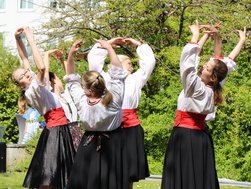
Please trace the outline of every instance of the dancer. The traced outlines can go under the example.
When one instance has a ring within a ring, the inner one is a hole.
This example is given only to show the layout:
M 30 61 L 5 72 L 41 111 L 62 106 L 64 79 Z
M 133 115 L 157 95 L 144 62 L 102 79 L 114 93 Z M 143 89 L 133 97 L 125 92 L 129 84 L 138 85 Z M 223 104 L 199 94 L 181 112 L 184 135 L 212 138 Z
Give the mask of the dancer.
M 29 107 L 24 96 L 24 91 L 21 91 L 21 94 L 18 100 L 18 113 L 25 119 L 25 123 L 24 128 L 19 128 L 23 130 L 23 132 L 19 132 L 19 143 L 24 144 L 28 142 L 37 131 L 40 125 L 38 118 L 41 116 L 35 108 Z M 27 70 L 31 70 L 30 65 L 28 58 L 27 52 L 23 43 L 21 36 L 23 32 L 23 28 L 18 28 L 15 33 L 15 37 L 18 53 L 21 60 L 22 66 L 23 68 Z
M 183 49 L 180 61 L 180 72 L 183 88 L 182 92 L 179 95 L 175 121 L 171 135 L 169 139 L 165 156 L 161 188 L 166 189 L 218 189 L 219 185 L 215 165 L 214 152 L 211 140 L 211 137 L 204 123 L 206 115 L 214 111 L 215 106 L 219 105 L 222 101 L 222 89 L 220 83 L 227 75 L 227 66 L 221 61 L 217 59 L 210 60 L 197 72 L 198 54 L 201 48 L 197 43 L 202 26 L 197 24 L 189 27 L 192 33 L 191 42 L 186 45 Z M 214 35 L 215 45 L 221 40 L 218 31 L 208 32 Z
M 244 27 L 243 31 L 241 30 L 236 30 L 236 31 L 239 35 L 239 40 L 235 47 L 234 48 L 229 54 L 228 56 L 223 56 L 222 49 L 222 44 L 220 40 L 215 46 L 214 50 L 214 54 L 211 60 L 216 59 L 218 59 L 222 61 L 227 65 L 228 69 L 228 74 L 229 74 L 236 70 L 236 62 L 235 62 L 245 42 L 246 38 L 246 27 Z M 209 33 L 205 33 L 201 39 L 198 43 L 201 46 L 201 48 L 210 36 Z M 205 120 L 207 121 L 211 121 L 215 119 L 216 111 L 214 111 L 214 112 L 207 115 Z M 210 28 L 212 30 L 217 30 L 218 27 L 219 29 L 219 25 L 217 24 L 214 26 L 207 25 L 206 27 Z M 222 87 L 224 86 L 226 79 L 225 79 L 220 83 Z
M 122 127 L 124 131 L 126 143 L 125 153 L 127 157 L 129 173 L 130 188 L 134 187 L 133 186 L 133 182 L 137 182 L 140 180 L 144 179 L 150 175 L 148 166 L 147 157 L 145 150 L 144 143 L 144 131 L 140 123 L 137 113 L 137 107 L 138 107 L 141 94 L 141 90 L 144 86 L 149 78 L 154 68 L 155 64 L 155 58 L 152 50 L 150 46 L 146 44 L 143 44 L 137 40 L 132 38 L 128 38 L 117 37 L 108 41 L 113 46 L 124 45 L 128 45 L 137 48 L 137 53 L 139 57 L 139 69 L 133 73 L 133 67 L 131 61 L 129 57 L 125 55 L 118 55 L 118 57 L 122 63 L 123 68 L 127 71 L 127 76 L 125 80 L 125 91 L 122 108 L 123 110 L 123 117 L 122 119 L 123 123 Z M 98 71 L 102 76 L 108 80 L 111 79 L 108 73 L 103 71 L 104 61 L 107 55 L 101 51 L 99 47 L 99 44 L 95 44 L 91 51 L 88 53 L 89 70 Z
M 126 72 L 123 68 L 112 47 L 107 41 L 101 40 L 97 40 L 104 53 L 108 53 L 111 63 L 109 73 L 112 79 L 108 82 L 111 90 L 107 89 L 104 79 L 98 72 L 93 71 L 89 71 L 84 74 L 82 79 L 83 89 L 80 83 L 80 76 L 75 74 L 73 57 L 75 53 L 81 46 L 82 40 L 77 40 L 72 46 L 68 55 L 67 68 L 67 74 L 64 79 L 66 80 L 71 95 L 78 110 L 79 117 L 82 124 L 86 131 L 83 136 L 76 155 L 74 161 L 67 188 L 72 189 L 80 188 L 83 189 L 128 189 L 127 171 L 124 167 L 123 154 L 123 135 L 121 130 L 122 112 L 121 108 L 124 92 L 124 80 L 126 76 Z
M 50 64 L 49 57 L 54 57 L 60 60 L 66 74 L 66 62 L 64 59 L 63 52 L 58 49 L 52 49 L 54 50 L 49 50 L 45 52 L 44 57 L 44 62 L 46 69 L 45 77 L 48 78 L 45 80 L 49 81 L 47 84 L 48 88 L 51 88 L 53 92 L 59 96 L 59 100 L 62 106 L 68 121 L 69 128 L 71 133 L 75 150 L 77 150 L 79 144 L 82 137 L 82 133 L 79 126 L 78 121 L 77 109 L 70 95 L 69 91 L 67 87 L 64 89 L 62 81 L 58 78 L 56 74 L 52 72 L 49 72 L 50 68 Z
M 20 68 L 14 71 L 12 75 L 12 78 L 15 84 L 20 87 L 28 104 L 32 107 L 36 108 L 41 115 L 43 115 L 46 121 L 46 125 L 41 134 L 34 154 L 23 184 L 24 187 L 31 188 L 52 188 L 63 189 L 66 185 L 67 180 L 69 175 L 75 153 L 73 144 L 69 129 L 67 124 L 67 120 L 61 105 L 58 99 L 58 96 L 48 90 L 45 85 L 44 75 L 45 73 L 45 67 L 42 58 L 34 41 L 33 31 L 29 28 L 20 28 L 20 34 L 24 33 L 31 48 L 34 60 L 38 71 L 37 75 L 28 69 Z

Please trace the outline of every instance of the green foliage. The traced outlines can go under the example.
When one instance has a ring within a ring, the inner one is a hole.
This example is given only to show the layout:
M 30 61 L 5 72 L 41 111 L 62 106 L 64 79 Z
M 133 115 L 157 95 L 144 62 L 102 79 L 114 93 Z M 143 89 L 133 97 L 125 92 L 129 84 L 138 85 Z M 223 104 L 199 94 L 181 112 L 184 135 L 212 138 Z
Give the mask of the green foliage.
M 149 163 L 150 169 L 151 174 L 161 174 L 161 172 L 163 168 L 163 159 L 166 148 L 168 137 L 170 135 L 171 127 L 173 122 L 172 115 L 171 116 L 167 114 L 152 114 L 147 117 L 147 119 L 142 119 L 141 124 L 143 126 L 145 133 L 145 145 Z
M 108 39 L 119 36 L 126 36 L 139 39 L 150 44 L 154 51 L 157 62 L 151 77 L 143 89 L 141 101 L 138 109 L 142 125 L 145 130 L 145 141 L 152 174 L 161 174 L 164 155 L 168 138 L 174 118 L 176 108 L 177 98 L 182 88 L 179 73 L 179 60 L 182 47 L 192 38 L 188 26 L 197 20 L 203 24 L 214 24 L 220 22 L 222 26 L 219 30 L 223 40 L 223 53 L 226 57 L 238 42 L 239 38 L 234 31 L 236 29 L 251 28 L 250 17 L 251 6 L 249 0 L 233 1 L 216 0 L 199 1 L 181 0 L 162 1 L 140 0 L 72 1 L 61 0 L 65 8 L 48 9 L 53 16 L 49 22 L 43 25 L 41 33 L 48 34 L 53 40 L 58 42 L 59 46 L 48 45 L 46 42 L 47 49 L 57 48 L 63 50 L 66 57 L 73 40 L 79 38 L 84 38 L 85 42 L 82 47 L 91 47 L 94 43 L 94 38 Z M 232 179 L 251 181 L 251 101 L 250 97 L 251 81 L 251 54 L 251 41 L 249 36 L 237 60 L 237 71 L 228 76 L 225 88 L 225 103 L 217 109 L 216 120 L 208 124 L 214 139 L 217 170 L 220 177 L 226 177 Z M 7 126 L 5 141 L 10 142 L 17 141 L 17 129 L 15 121 L 16 103 L 18 92 L 10 81 L 11 66 L 16 67 L 18 63 L 17 59 L 11 56 L 1 48 L 1 69 L 0 118 L 1 124 Z M 201 65 L 213 55 L 213 41 L 209 39 L 201 51 Z M 63 67 L 51 58 L 51 69 L 62 78 L 64 74 Z M 81 74 L 87 69 L 87 64 L 84 60 L 76 63 L 76 71 Z M 122 47 L 116 51 L 135 56 L 135 48 Z M 135 57 L 132 62 L 137 62 Z
M 251 108 L 250 103 L 251 97 L 250 88 L 251 90 L 250 80 L 243 80 L 238 87 L 232 87 L 235 80 L 231 80 L 229 77 L 229 81 L 226 83 L 225 90 L 227 91 L 226 98 L 226 104 L 217 110 L 217 119 L 213 122 L 211 126 L 213 130 L 213 135 L 215 143 L 217 164 L 219 176 L 223 176 L 239 180 L 250 180 L 251 177 L 250 172 L 251 168 L 250 166 L 251 160 L 250 156 L 251 148 L 251 140 L 250 142 L 251 134 Z
M 6 52 L 2 46 L 0 46 L 0 76 L 1 74 L 0 83 L 0 125 L 6 127 L 6 129 L 4 137 L 4 141 L 7 142 L 16 142 L 18 139 L 18 129 L 15 116 L 17 111 L 17 100 L 19 96 L 19 91 L 16 86 L 12 83 L 11 78 L 12 71 L 16 68 L 17 68 L 19 63 L 17 57 L 12 56 L 10 53 Z M 0 44 L 2 44 L 2 40 L 0 40 Z

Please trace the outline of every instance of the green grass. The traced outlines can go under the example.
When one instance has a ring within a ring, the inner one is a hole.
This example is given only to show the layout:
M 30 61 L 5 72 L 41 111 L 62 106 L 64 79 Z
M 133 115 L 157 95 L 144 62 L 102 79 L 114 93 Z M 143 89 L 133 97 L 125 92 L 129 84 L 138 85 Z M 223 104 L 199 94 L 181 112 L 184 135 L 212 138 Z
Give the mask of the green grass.
M 22 186 L 23 181 L 26 173 L 24 172 L 6 172 L 8 173 L 4 173 L 0 174 L 0 189 L 24 189 Z M 134 183 L 134 189 L 160 189 L 160 182 L 159 180 L 157 181 L 143 180 L 145 181 L 142 181 Z M 221 189 L 249 189 L 247 188 L 243 188 L 227 186 L 221 186 Z
M 145 180 L 147 181 L 142 181 L 135 183 L 134 182 L 134 187 L 132 188 L 137 189 L 160 189 L 160 181 L 153 181 Z M 244 187 L 238 188 L 240 187 L 224 186 L 220 186 L 220 189 L 249 189 L 247 188 L 242 188 Z
M 22 184 L 26 173 L 24 172 L 6 172 L 8 173 L 4 173 L 0 174 L 0 189 L 23 189 Z

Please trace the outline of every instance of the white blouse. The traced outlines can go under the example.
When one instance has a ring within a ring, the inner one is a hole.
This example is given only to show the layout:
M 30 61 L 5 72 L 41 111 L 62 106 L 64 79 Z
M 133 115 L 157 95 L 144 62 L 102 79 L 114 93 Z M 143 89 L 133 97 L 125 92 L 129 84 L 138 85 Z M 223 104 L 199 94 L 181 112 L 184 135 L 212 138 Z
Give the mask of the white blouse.
M 187 44 L 183 49 L 180 61 L 180 74 L 183 87 L 183 89 L 180 94 L 178 98 L 178 110 L 203 114 L 208 114 L 213 112 L 215 108 L 214 103 L 214 95 L 213 90 L 202 82 L 200 77 L 197 75 L 198 57 L 199 59 L 198 54 L 200 50 L 200 46 L 196 44 Z
M 89 105 L 87 101 L 88 99 L 84 92 L 84 91 L 80 83 L 80 76 L 77 74 L 72 74 L 64 76 L 64 80 L 67 82 L 66 86 L 69 90 L 78 111 L 79 118 L 84 128 L 89 131 L 110 131 L 120 127 L 122 119 L 122 111 L 121 109 L 124 92 L 124 79 L 127 73 L 121 68 L 112 65 L 109 71 L 110 76 L 112 79 L 108 82 L 110 86 L 110 92 L 112 93 L 113 99 L 112 103 L 106 107 L 100 102 L 94 105 Z
M 38 112 L 42 115 L 43 115 L 49 111 L 57 108 L 61 107 L 60 101 L 59 100 L 59 96 L 50 91 L 46 88 L 45 82 L 40 83 L 37 78 L 37 77 L 33 71 L 32 73 L 34 78 L 28 88 L 25 92 L 25 96 L 28 104 L 32 107 L 38 110 Z
M 66 87 L 64 91 L 64 93 L 60 94 L 60 98 L 59 99 L 64 111 L 67 118 L 68 122 L 77 122 L 78 120 L 78 116 L 77 109 L 75 105 L 71 96 L 70 95 L 69 89 Z
M 139 69 L 135 72 L 131 74 L 128 75 L 125 80 L 125 90 L 122 108 L 125 109 L 136 109 L 138 106 L 141 94 L 141 90 L 146 83 L 150 76 L 155 66 L 156 61 L 154 55 L 154 54 L 150 46 L 146 44 L 142 44 L 142 45 L 137 47 L 137 53 L 139 57 Z M 108 82 L 110 79 L 110 77 L 108 73 L 104 72 L 103 68 L 105 60 L 107 53 L 103 50 L 105 49 L 98 48 L 99 44 L 98 42 L 97 45 L 96 43 L 88 54 L 88 56 L 89 70 L 93 70 L 99 72 Z M 107 88 L 109 89 L 110 87 L 108 84 Z

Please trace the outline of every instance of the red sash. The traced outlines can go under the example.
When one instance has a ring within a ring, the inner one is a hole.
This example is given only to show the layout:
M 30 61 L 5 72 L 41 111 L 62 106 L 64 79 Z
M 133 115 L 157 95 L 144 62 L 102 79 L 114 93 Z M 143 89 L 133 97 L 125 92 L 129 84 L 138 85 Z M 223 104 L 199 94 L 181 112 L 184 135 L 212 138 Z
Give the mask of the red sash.
M 127 128 L 139 125 L 140 123 L 140 121 L 137 114 L 137 109 L 123 109 L 122 111 L 123 115 L 122 120 L 124 129 L 125 128 Z
M 50 128 L 53 127 L 64 125 L 68 123 L 68 122 L 62 107 L 61 107 L 48 111 L 45 115 L 44 113 L 44 117 L 46 121 L 46 127 Z
M 186 112 L 178 110 L 176 112 L 176 116 L 175 121 L 173 127 L 183 127 L 191 129 L 201 130 L 205 130 L 206 128 L 204 123 L 206 116 L 206 114 L 202 114 L 196 113 Z

